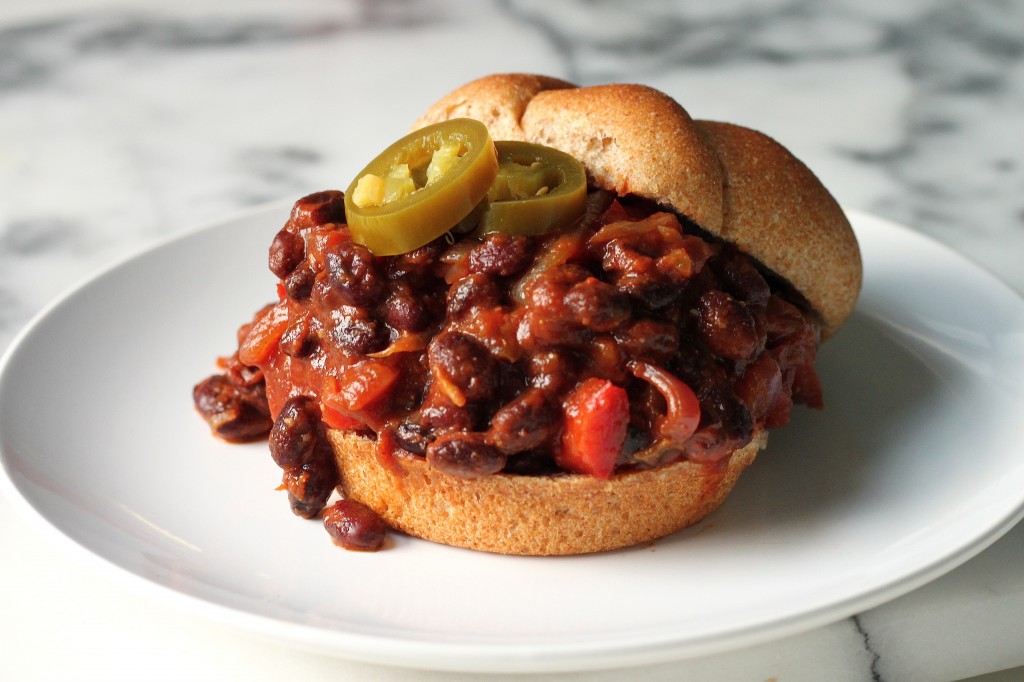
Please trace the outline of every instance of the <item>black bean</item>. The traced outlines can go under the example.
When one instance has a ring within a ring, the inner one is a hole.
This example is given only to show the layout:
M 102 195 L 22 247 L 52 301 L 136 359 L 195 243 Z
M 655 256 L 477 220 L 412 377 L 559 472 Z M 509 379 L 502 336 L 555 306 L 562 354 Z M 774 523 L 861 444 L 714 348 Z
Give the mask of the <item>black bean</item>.
M 326 253 L 326 267 L 331 295 L 343 304 L 354 306 L 364 306 L 371 305 L 381 298 L 384 292 L 385 279 L 380 273 L 373 255 L 365 246 L 349 241 L 344 241 Z
M 462 406 L 457 406 L 444 398 L 430 397 L 424 403 L 421 410 L 421 421 L 424 428 L 430 433 L 452 430 L 471 430 L 475 428 L 480 418 L 479 406 L 475 403 L 468 403 Z
M 721 381 L 710 385 L 699 391 L 698 397 L 708 422 L 721 421 L 731 426 L 730 431 L 732 436 L 748 440 L 753 431 L 753 424 L 749 411 L 744 403 L 736 394 L 728 382 Z
M 434 469 L 464 478 L 475 478 L 499 472 L 505 466 L 506 456 L 497 448 L 487 444 L 480 433 L 449 433 L 439 437 L 428 446 L 426 452 L 426 459 Z
M 425 454 L 426 448 L 430 441 L 430 431 L 426 426 L 409 421 L 402 421 L 394 428 L 393 435 L 396 443 L 403 449 L 414 454 L 421 455 Z
M 727 291 L 736 298 L 748 304 L 761 306 L 765 304 L 771 295 L 770 286 L 748 257 L 735 251 L 722 265 L 720 273 Z
M 394 280 L 404 280 L 416 286 L 428 286 L 433 283 L 437 261 L 443 250 L 443 241 L 436 240 L 407 253 L 381 259 L 388 278 Z
M 308 299 L 311 294 L 315 280 L 315 274 L 311 268 L 304 266 L 297 268 L 284 279 L 285 292 L 292 300 L 301 301 Z
M 395 330 L 410 332 L 419 332 L 425 330 L 430 324 L 433 319 L 422 291 L 418 296 L 407 283 L 402 282 L 392 286 L 392 292 L 384 303 L 382 312 L 385 322 Z
M 383 546 L 386 534 L 386 525 L 379 515 L 367 506 L 354 500 L 344 499 L 337 502 L 323 512 L 323 522 L 325 528 L 335 544 L 346 549 L 361 551 L 376 551 Z
M 563 299 L 573 286 L 592 277 L 591 273 L 583 267 L 573 264 L 563 264 L 545 272 L 542 277 L 529 286 L 526 293 L 529 304 L 535 307 L 550 309 L 561 308 L 564 304 Z
M 440 377 L 455 386 L 468 401 L 478 400 L 492 396 L 496 393 L 500 383 L 500 373 L 496 360 L 482 343 L 473 337 L 459 332 L 444 332 L 433 339 L 428 348 L 428 360 L 432 374 L 437 378 Z
M 299 228 L 315 226 L 328 223 L 345 223 L 344 193 L 336 190 L 327 190 L 308 195 L 300 199 L 294 204 L 291 214 L 291 220 L 294 225 Z
M 674 356 L 680 345 L 680 337 L 678 329 L 670 323 L 654 319 L 644 318 L 615 333 L 615 339 L 626 352 L 634 358 L 654 361 L 660 363 L 664 362 Z
M 563 391 L 576 383 L 576 375 L 578 371 L 577 362 L 571 354 L 552 351 L 533 353 L 529 358 L 527 373 L 529 385 L 537 388 L 549 395 L 554 395 Z
M 505 276 L 510 276 L 525 270 L 532 260 L 532 251 L 529 238 L 521 235 L 512 235 L 500 232 L 495 232 L 484 235 L 481 242 L 470 251 L 469 258 L 469 266 L 471 271 L 488 275 Z
M 289 398 L 282 406 L 270 432 L 269 441 L 271 455 L 277 465 L 284 468 L 298 467 L 312 458 L 319 439 L 320 411 L 314 399 L 302 395 Z
M 283 228 L 275 236 L 269 249 L 268 260 L 269 268 L 274 275 L 281 279 L 286 279 L 305 258 L 305 242 L 301 235 Z
M 513 454 L 537 448 L 549 438 L 556 423 L 556 417 L 559 413 L 549 407 L 543 392 L 538 388 L 528 388 L 510 402 L 498 409 L 491 421 L 491 426 L 487 433 L 488 441 L 507 454 Z
M 207 378 L 195 386 L 193 392 L 194 406 L 208 424 L 215 435 L 229 441 L 246 441 L 265 437 L 270 430 L 272 423 L 262 382 L 256 385 L 244 386 L 232 382 L 227 376 L 218 374 Z
M 329 445 L 322 443 L 317 447 L 317 454 L 313 460 L 302 465 L 284 470 L 283 482 L 288 492 L 290 505 L 293 513 L 304 518 L 313 518 L 318 515 L 333 492 L 339 481 L 337 469 Z
M 776 420 L 788 420 L 789 409 L 793 406 L 784 396 L 783 376 L 779 365 L 772 353 L 762 353 L 755 362 L 747 364 L 735 388 L 737 396 L 743 401 L 754 420 L 771 428 L 782 425 Z
M 618 289 L 651 311 L 657 311 L 665 308 L 680 298 L 682 289 L 660 273 L 653 273 L 649 275 L 626 275 L 617 279 L 615 283 Z
M 336 346 L 347 353 L 355 355 L 363 355 L 380 350 L 386 345 L 387 341 L 380 324 L 374 319 L 358 311 L 354 313 L 347 311 L 335 316 L 335 322 L 330 332 L 330 337 Z
M 574 285 L 565 295 L 563 300 L 568 310 L 583 326 L 598 332 L 610 332 L 629 321 L 631 314 L 631 307 L 628 297 L 613 286 L 590 276 L 585 280 Z
M 711 352 L 728 359 L 740 361 L 752 358 L 765 347 L 766 337 L 764 326 L 745 304 L 722 291 L 714 290 L 702 295 L 697 308 L 696 325 L 698 335 Z
M 594 333 L 587 328 L 568 310 L 565 298 L 574 286 L 591 278 L 591 274 L 581 266 L 566 264 L 547 272 L 528 287 L 526 294 L 529 307 L 520 328 L 520 342 L 529 350 L 558 346 L 582 347 L 588 344 Z
M 493 278 L 483 274 L 469 274 L 455 282 L 450 288 L 447 295 L 446 305 L 448 314 L 456 319 L 475 308 L 493 307 L 500 304 L 502 297 L 501 289 Z

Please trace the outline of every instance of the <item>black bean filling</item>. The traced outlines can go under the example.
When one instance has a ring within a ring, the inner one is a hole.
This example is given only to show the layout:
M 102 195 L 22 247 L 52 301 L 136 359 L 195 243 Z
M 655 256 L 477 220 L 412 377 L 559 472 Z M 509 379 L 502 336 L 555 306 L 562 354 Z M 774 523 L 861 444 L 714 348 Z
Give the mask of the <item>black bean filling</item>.
M 266 308 L 240 330 L 240 350 L 223 362 L 224 370 L 195 387 L 195 403 L 216 434 L 232 441 L 268 435 L 296 513 L 307 517 L 319 513 L 339 478 L 324 433 L 327 428 L 353 429 L 377 438 L 381 445 L 425 458 L 435 468 L 469 478 L 502 472 L 529 475 L 559 473 L 555 459 L 563 429 L 567 396 L 585 380 L 598 377 L 626 390 L 629 400 L 628 434 L 615 471 L 654 466 L 682 458 L 713 464 L 749 442 L 756 430 L 786 424 L 794 401 L 820 407 L 822 397 L 813 364 L 819 337 L 819 324 L 800 298 L 737 249 L 706 237 L 697 227 L 645 201 L 592 191 L 586 216 L 570 229 L 538 237 L 497 234 L 440 238 L 407 254 L 379 258 L 350 239 L 340 191 L 325 191 L 300 199 L 270 247 L 269 268 L 280 281 L 280 302 Z M 700 423 L 685 443 L 666 438 L 666 394 L 627 369 L 639 362 L 684 381 L 700 399 Z

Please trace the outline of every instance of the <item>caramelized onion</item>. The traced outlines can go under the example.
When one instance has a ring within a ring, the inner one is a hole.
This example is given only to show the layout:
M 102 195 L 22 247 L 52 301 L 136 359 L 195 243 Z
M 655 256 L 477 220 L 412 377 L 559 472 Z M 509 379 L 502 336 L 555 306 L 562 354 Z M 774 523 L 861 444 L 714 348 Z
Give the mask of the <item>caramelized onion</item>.
M 654 434 L 657 440 L 664 440 L 680 448 L 695 433 L 700 421 L 700 404 L 693 390 L 685 383 L 666 370 L 640 361 L 633 361 L 626 365 L 633 375 L 650 383 L 664 397 L 667 407 L 666 413 L 657 419 L 654 425 Z

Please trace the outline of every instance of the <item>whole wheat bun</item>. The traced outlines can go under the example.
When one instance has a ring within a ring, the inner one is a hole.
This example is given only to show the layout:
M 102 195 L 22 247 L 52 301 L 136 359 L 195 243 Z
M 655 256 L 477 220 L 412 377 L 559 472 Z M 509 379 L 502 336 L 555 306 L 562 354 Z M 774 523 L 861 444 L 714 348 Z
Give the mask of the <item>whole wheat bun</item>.
M 473 479 L 462 478 L 432 469 L 424 459 L 410 456 L 399 460 L 396 467 L 382 465 L 377 458 L 375 441 L 355 433 L 333 430 L 327 433 L 337 457 L 344 495 L 370 506 L 394 528 L 423 539 L 459 547 L 504 554 L 540 556 L 581 554 L 617 549 L 661 538 L 697 522 L 719 507 L 731 491 L 738 477 L 766 444 L 767 435 L 760 431 L 751 443 L 719 465 L 710 466 L 681 461 L 654 469 L 615 474 L 608 480 L 577 474 L 530 476 L 496 474 Z
M 690 219 L 710 234 L 734 243 L 796 288 L 821 318 L 824 338 L 832 334 L 853 310 L 861 285 L 861 259 L 855 236 L 839 205 L 810 170 L 778 143 L 758 132 L 730 124 L 694 120 L 669 96 L 643 85 L 609 85 L 581 88 L 554 78 L 524 74 L 498 74 L 467 83 L 440 99 L 414 124 L 414 129 L 446 119 L 468 117 L 484 121 L 495 140 L 523 140 L 558 148 L 582 161 L 593 184 L 621 195 L 632 194 L 652 200 Z M 604 551 L 651 541 L 697 522 L 722 505 L 740 474 L 767 443 L 767 434 L 758 431 L 751 443 L 715 467 L 683 461 L 649 470 L 619 473 L 606 480 L 583 475 L 522 476 L 499 474 L 468 480 L 434 470 L 421 458 L 398 458 L 392 467 L 379 462 L 374 441 L 351 432 L 329 431 L 345 495 L 369 505 L 394 528 L 436 542 L 490 552 L 526 555 L 562 555 Z

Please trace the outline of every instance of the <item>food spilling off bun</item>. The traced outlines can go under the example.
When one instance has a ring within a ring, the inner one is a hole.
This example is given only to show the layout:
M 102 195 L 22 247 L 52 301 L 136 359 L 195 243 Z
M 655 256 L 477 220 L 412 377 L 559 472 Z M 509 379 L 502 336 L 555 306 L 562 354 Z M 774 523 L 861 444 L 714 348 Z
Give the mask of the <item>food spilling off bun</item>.
M 272 418 L 271 450 L 296 515 L 318 517 L 336 487 L 359 514 L 335 506 L 324 518 L 333 538 L 371 538 L 380 546 L 378 527 L 363 521 L 371 510 L 393 528 L 437 543 L 518 555 L 560 555 L 605 551 L 648 542 L 695 523 L 719 507 L 767 441 L 767 431 L 787 424 L 793 404 L 823 407 L 822 389 L 813 365 L 819 343 L 836 332 L 854 308 L 861 285 L 861 257 L 852 229 L 836 201 L 809 169 L 781 145 L 760 132 L 727 123 L 696 121 L 668 95 L 640 84 L 578 87 L 554 77 L 504 73 L 473 81 L 444 96 L 415 123 L 413 131 L 368 165 L 344 193 L 333 189 L 301 198 L 270 248 L 270 268 L 279 279 L 279 298 L 241 328 L 239 350 L 224 363 L 224 372 L 196 386 L 195 402 L 217 434 L 230 440 L 255 435 Z

